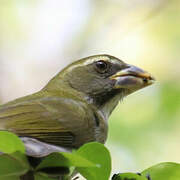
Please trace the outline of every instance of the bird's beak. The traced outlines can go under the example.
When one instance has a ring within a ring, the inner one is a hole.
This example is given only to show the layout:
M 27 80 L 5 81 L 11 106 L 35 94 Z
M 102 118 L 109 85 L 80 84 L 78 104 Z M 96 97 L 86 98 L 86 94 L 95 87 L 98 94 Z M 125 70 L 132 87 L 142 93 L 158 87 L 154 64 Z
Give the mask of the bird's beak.
M 109 78 L 115 82 L 114 87 L 116 89 L 127 89 L 129 94 L 139 89 L 143 88 L 152 84 L 155 82 L 155 78 L 153 77 L 147 72 L 135 66 L 131 65 L 127 65 L 127 67 L 126 68 L 119 71 L 115 74 Z

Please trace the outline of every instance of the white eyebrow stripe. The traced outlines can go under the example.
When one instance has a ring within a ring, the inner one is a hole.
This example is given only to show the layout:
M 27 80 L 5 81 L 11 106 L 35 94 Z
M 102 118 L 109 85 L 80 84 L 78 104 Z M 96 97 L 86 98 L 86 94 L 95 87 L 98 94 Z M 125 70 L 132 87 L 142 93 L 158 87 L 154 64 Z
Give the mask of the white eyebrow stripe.
M 102 60 L 110 62 L 110 59 L 108 57 L 104 56 L 99 56 L 97 57 L 93 57 L 80 64 L 76 64 L 72 65 L 68 68 L 68 71 L 70 71 L 77 67 L 85 66 L 93 63 L 97 61 Z

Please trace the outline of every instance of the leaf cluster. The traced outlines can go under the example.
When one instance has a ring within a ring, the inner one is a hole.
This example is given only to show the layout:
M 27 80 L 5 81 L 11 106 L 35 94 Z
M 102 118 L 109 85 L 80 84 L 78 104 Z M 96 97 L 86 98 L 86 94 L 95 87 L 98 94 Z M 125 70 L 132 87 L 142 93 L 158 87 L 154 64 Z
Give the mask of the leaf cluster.
M 79 173 L 85 178 L 89 180 L 106 180 L 110 179 L 111 169 L 111 157 L 109 152 L 107 148 L 103 145 L 99 143 L 95 142 L 89 143 L 84 145 L 77 150 L 70 153 L 64 153 L 66 152 L 58 153 L 53 153 L 44 158 L 36 167 L 32 167 L 29 162 L 26 155 L 24 145 L 20 139 L 14 134 L 6 131 L 0 131 L 0 180 L 20 180 L 22 176 L 29 172 L 33 172 L 34 178 L 36 180 L 53 180 L 58 179 L 59 175 L 55 174 L 50 174 L 44 171 L 52 168 L 56 169 L 61 168 L 68 169 L 68 171 L 64 171 L 62 179 L 67 180 L 72 178 L 74 172 Z M 151 167 L 145 170 L 140 173 L 121 173 L 113 175 L 112 180 L 165 180 L 180 180 L 180 164 L 171 162 L 167 162 L 165 163 L 161 163 Z

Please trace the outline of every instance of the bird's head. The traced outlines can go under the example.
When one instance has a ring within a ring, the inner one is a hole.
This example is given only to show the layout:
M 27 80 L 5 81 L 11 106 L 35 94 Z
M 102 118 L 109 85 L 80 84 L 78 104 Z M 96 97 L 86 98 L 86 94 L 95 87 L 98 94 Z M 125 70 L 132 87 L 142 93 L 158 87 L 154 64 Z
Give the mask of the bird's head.
M 90 102 L 94 104 L 99 107 L 103 106 L 109 102 L 111 102 L 115 98 L 117 102 L 122 98 L 140 89 L 150 85 L 154 82 L 154 78 L 147 72 L 135 66 L 127 64 L 121 60 L 115 57 L 108 55 L 96 55 L 94 56 L 86 57 L 71 64 L 58 74 L 58 78 L 62 79 L 70 87 L 84 94 Z

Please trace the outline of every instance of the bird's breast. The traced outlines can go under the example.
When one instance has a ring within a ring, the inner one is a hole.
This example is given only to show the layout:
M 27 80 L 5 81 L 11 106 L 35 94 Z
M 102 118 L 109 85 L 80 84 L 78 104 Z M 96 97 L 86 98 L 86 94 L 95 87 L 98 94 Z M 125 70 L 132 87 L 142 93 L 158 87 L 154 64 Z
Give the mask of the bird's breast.
M 85 106 L 85 111 L 86 113 L 83 119 L 82 124 L 77 123 L 73 123 L 78 127 L 72 129 L 72 134 L 74 134 L 74 138 L 75 136 L 73 147 L 78 148 L 84 144 L 90 142 L 96 141 L 104 144 L 107 138 L 108 128 L 106 119 L 102 112 L 95 108 L 91 106 Z

